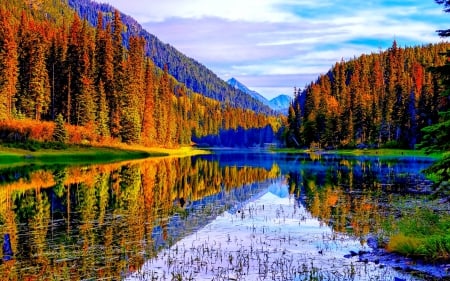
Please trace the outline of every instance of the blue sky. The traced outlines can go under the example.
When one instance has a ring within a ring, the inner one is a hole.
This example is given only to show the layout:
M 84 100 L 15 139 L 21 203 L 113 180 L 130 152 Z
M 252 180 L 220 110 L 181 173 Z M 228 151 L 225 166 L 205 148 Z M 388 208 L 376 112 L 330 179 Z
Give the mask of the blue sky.
M 108 3 L 138 20 L 147 31 L 208 67 L 224 80 L 234 77 L 254 90 L 269 98 L 282 94 L 292 95 L 294 86 L 302 88 L 320 74 L 325 72 L 337 61 L 350 59 L 363 53 L 370 53 L 389 48 L 395 38 L 400 46 L 409 46 L 439 42 L 443 40 L 436 35 L 435 30 L 450 28 L 450 14 L 445 14 L 440 6 L 432 0 L 295 0 L 164 0 L 139 1 L 135 0 L 99 0 Z

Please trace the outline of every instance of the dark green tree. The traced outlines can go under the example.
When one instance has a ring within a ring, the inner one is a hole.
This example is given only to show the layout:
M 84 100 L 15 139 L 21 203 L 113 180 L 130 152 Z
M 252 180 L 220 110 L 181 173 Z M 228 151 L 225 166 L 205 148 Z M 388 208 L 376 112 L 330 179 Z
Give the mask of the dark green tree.
M 427 173 L 434 174 L 438 176 L 440 184 L 440 189 L 449 196 L 450 192 L 449 180 L 450 181 L 450 130 L 450 48 L 443 54 L 447 57 L 445 65 L 432 68 L 432 72 L 439 78 L 442 91 L 442 98 L 441 107 L 439 113 L 440 118 L 438 123 L 431 126 L 426 127 L 422 130 L 424 134 L 423 140 L 420 146 L 425 148 L 428 152 L 435 151 L 445 151 L 446 153 L 443 159 L 434 164 L 426 170 Z M 444 5 L 444 11 L 450 13 L 450 0 L 435 0 L 439 4 Z M 450 37 L 450 29 L 446 30 L 439 30 L 438 32 L 441 37 Z
M 67 142 L 69 138 L 67 129 L 66 129 L 63 117 L 61 113 L 59 114 L 58 114 L 55 120 L 55 126 L 53 134 L 53 139 L 58 142 L 65 143 Z

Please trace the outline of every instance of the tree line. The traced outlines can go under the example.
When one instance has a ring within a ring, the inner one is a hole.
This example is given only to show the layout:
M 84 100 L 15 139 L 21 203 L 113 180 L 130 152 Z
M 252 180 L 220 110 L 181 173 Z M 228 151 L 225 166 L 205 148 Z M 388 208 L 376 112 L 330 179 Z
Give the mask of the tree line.
M 218 133 L 220 129 L 255 128 L 262 128 L 270 124 L 277 130 L 279 125 L 278 117 L 240 108 L 205 97 L 192 91 L 169 75 L 167 65 L 162 69 L 158 68 L 147 55 L 145 38 L 131 35 L 128 42 L 128 48 L 124 47 L 123 40 L 124 26 L 121 21 L 120 13 L 115 11 L 111 20 L 106 20 L 101 12 L 98 15 L 96 28 L 91 27 L 87 21 L 81 19 L 75 12 L 72 19 L 57 20 L 49 14 L 42 15 L 46 9 L 45 3 L 7 10 L 5 6 L 0 8 L 0 120 L 26 119 L 40 121 L 53 121 L 60 114 L 67 124 L 84 127 L 87 135 L 96 135 L 98 139 L 118 139 L 124 142 L 151 145 L 175 146 L 181 144 L 189 144 L 193 135 L 199 137 Z
M 295 97 L 290 107 L 288 117 L 288 127 L 286 131 L 286 140 L 289 146 L 317 146 L 333 148 L 363 146 L 380 146 L 414 148 L 423 138 L 422 129 L 439 121 L 439 110 L 448 106 L 448 100 L 441 96 L 443 87 L 439 78 L 429 68 L 443 65 L 446 59 L 442 55 L 450 46 L 447 42 L 414 47 L 400 48 L 395 41 L 387 51 L 361 56 L 348 61 L 337 62 L 328 73 L 319 76 L 317 80 L 307 85 L 303 91 L 296 90 Z

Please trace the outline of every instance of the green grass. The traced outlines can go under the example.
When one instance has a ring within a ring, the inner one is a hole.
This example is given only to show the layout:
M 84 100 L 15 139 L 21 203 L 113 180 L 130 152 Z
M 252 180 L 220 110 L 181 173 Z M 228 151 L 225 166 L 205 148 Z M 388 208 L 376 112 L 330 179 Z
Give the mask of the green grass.
M 136 150 L 129 150 L 104 147 L 88 147 L 71 145 L 64 149 L 41 149 L 33 151 L 15 148 L 0 147 L 0 166 L 11 166 L 31 164 L 78 164 L 101 163 L 107 163 L 135 159 L 139 159 L 158 156 L 167 156 L 167 153 L 142 151 Z
M 427 208 L 416 209 L 413 213 L 404 214 L 403 218 L 399 220 L 394 228 L 393 234 L 389 236 L 389 241 L 387 245 L 387 250 L 393 252 L 410 257 L 421 258 L 431 261 L 450 261 L 450 215 L 446 214 L 439 214 Z
M 3 165 L 19 162 L 23 160 L 23 156 L 13 153 L 6 152 L 2 152 L 0 148 L 0 166 Z

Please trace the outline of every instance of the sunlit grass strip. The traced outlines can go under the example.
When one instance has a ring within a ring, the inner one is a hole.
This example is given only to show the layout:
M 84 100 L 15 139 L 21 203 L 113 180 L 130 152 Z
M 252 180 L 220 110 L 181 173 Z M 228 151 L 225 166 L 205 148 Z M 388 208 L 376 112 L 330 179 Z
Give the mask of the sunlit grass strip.
M 158 154 L 170 156 L 189 156 L 209 154 L 210 152 L 206 150 L 197 149 L 191 146 L 183 146 L 172 148 L 152 147 L 148 147 L 137 145 L 129 145 L 123 144 L 119 146 L 116 146 L 122 149 L 131 150 L 144 151 L 153 154 Z
M 390 236 L 387 246 L 387 251 L 394 252 L 410 257 L 421 258 L 432 261 L 450 261 L 450 215 L 446 214 L 437 214 L 431 210 L 425 209 L 418 209 L 412 214 L 405 215 L 397 224 L 395 233 Z
M 105 163 L 125 160 L 146 158 L 153 156 L 167 156 L 168 154 L 157 152 L 150 153 L 152 152 L 133 150 L 125 150 L 114 148 L 88 147 L 71 146 L 62 150 L 49 149 L 34 151 L 30 151 L 18 149 L 12 149 L 0 147 L 0 165 L 11 165 L 31 163 L 62 164 L 74 164 L 97 163 Z
M 62 149 L 39 149 L 32 151 L 22 149 L 5 147 L 0 147 L 0 165 L 10 165 L 24 163 L 69 164 L 100 163 L 106 163 L 125 160 L 148 158 L 149 157 L 159 157 L 174 156 L 178 157 L 205 154 L 209 152 L 189 147 L 182 147 L 170 149 L 154 147 L 150 148 L 142 146 L 120 145 L 109 147 L 102 147 L 69 145 Z

